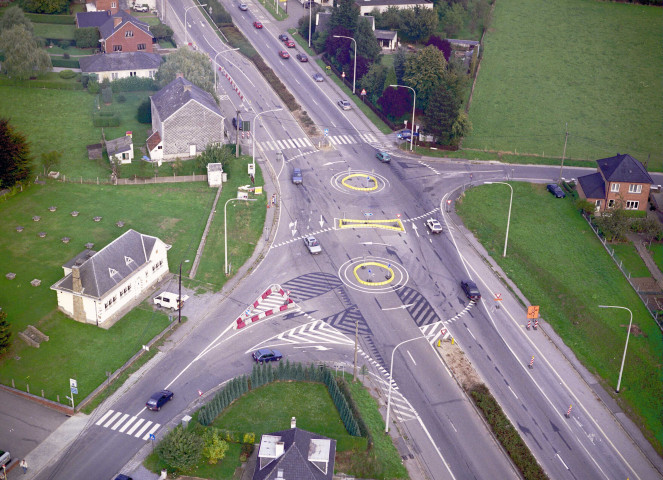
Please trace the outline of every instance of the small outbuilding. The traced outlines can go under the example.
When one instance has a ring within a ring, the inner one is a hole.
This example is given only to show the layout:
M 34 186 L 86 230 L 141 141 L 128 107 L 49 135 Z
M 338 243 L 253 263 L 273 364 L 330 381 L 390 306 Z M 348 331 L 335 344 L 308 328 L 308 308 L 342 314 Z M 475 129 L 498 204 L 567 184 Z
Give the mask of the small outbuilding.
M 130 133 L 117 139 L 110 140 L 106 142 L 106 148 L 110 162 L 115 163 L 126 164 L 131 163 L 134 157 L 133 144 L 132 137 Z
M 207 173 L 208 185 L 211 187 L 218 187 L 222 186 L 223 178 L 223 167 L 221 163 L 207 163 Z

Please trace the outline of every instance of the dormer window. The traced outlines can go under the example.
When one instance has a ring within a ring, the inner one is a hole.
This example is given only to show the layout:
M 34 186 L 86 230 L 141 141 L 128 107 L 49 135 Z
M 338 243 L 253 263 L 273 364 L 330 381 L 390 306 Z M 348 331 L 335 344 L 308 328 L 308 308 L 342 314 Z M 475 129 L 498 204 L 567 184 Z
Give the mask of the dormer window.
M 112 268 L 109 268 L 109 274 L 111 278 L 115 275 L 118 275 L 118 271 Z
M 135 263 L 133 259 L 131 257 L 125 256 L 124 257 L 125 263 L 128 267 L 131 263 Z

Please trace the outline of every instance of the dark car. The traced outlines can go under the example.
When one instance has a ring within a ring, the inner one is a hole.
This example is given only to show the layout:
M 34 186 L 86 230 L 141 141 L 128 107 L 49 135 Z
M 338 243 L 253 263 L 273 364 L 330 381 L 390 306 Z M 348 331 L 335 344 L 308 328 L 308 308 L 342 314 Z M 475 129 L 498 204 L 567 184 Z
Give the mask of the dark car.
M 278 37 L 279 40 L 285 42 L 289 40 L 289 39 L 288 35 L 284 34 L 280 34 Z
M 561 188 L 556 184 L 548 184 L 547 187 L 548 191 L 553 194 L 556 198 L 564 198 L 565 194 Z
M 300 168 L 294 168 L 292 178 L 292 183 L 295 184 L 301 184 L 303 183 L 303 179 L 302 172 Z
M 162 406 L 173 398 L 174 394 L 172 391 L 167 390 L 163 390 L 153 394 L 147 402 L 146 406 L 149 410 L 158 411 L 160 410 Z
M 279 50 L 279 54 L 281 58 L 285 59 L 289 59 L 290 57 L 289 53 L 286 51 L 282 51 L 284 50 L 280 51 Z
M 297 59 L 301 62 L 308 62 L 308 58 L 305 54 L 301 53 L 297 53 L 296 56 Z
M 266 349 L 260 349 L 252 354 L 253 359 L 258 363 L 262 364 L 264 362 L 276 361 L 280 361 L 283 357 L 280 351 L 276 350 Z
M 234 116 L 232 119 L 232 125 L 234 129 L 237 129 L 238 125 L 237 119 Z M 240 119 L 239 124 L 239 130 L 243 130 L 243 123 Z
M 469 280 L 465 280 L 461 282 L 461 288 L 465 293 L 468 299 L 473 300 L 478 300 L 482 297 L 475 282 Z
M 116 476 L 114 480 L 133 480 L 132 477 L 122 474 L 120 474 Z

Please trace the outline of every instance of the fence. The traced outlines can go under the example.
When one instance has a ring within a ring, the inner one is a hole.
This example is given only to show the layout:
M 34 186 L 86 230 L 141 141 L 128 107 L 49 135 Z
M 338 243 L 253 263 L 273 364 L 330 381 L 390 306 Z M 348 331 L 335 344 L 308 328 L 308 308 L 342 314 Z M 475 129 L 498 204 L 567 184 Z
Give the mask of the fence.
M 109 178 L 105 179 L 97 177 L 94 179 L 85 179 L 81 177 L 66 177 L 66 174 L 59 178 L 59 181 L 67 183 L 93 184 L 102 185 L 138 185 L 164 183 L 204 182 L 207 181 L 207 174 L 192 174 L 194 175 L 170 176 L 160 176 L 141 178 L 134 176 L 134 178 L 121 178 L 113 181 Z
M 592 223 L 590 215 L 583 213 L 583 216 L 595 234 L 611 257 L 631 286 L 638 295 L 652 317 L 656 322 L 660 329 L 663 331 L 663 313 L 658 305 L 650 305 L 650 300 L 647 296 L 647 292 L 642 291 L 632 280 L 630 272 L 623 266 L 623 262 L 608 243 L 606 239 L 601 233 L 596 225 Z

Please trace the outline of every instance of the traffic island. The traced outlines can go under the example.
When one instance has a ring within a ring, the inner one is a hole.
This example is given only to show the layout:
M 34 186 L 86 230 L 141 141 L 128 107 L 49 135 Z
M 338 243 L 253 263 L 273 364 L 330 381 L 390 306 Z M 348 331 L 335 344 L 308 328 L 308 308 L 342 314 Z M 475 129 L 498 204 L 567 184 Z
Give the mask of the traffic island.
M 344 219 L 338 219 L 338 229 L 349 228 L 376 228 L 401 232 L 405 230 L 400 219 L 372 220 Z

